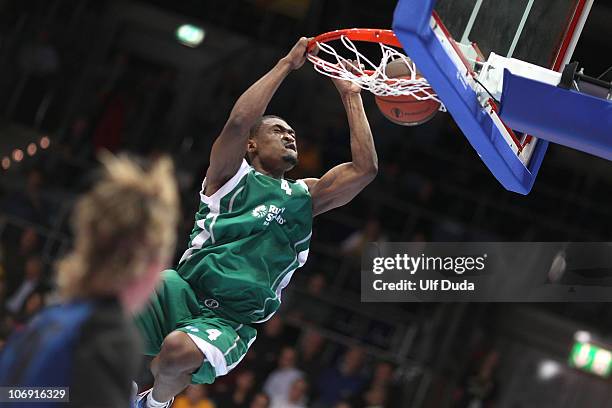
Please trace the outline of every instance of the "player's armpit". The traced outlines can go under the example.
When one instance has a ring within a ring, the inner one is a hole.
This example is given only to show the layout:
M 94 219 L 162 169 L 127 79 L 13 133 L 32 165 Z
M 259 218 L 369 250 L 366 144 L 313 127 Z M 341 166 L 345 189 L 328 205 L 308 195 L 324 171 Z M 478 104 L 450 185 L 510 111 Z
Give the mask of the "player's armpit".
M 212 146 L 210 158 L 210 164 L 206 176 L 206 195 L 212 194 L 228 181 L 238 170 L 246 153 L 246 141 L 249 129 L 247 125 L 230 118 L 224 127 L 221 133 Z
M 365 170 L 360 169 L 351 162 L 336 166 L 323 175 L 320 179 L 310 178 L 303 180 L 308 187 L 312 198 L 313 212 L 313 217 L 343 205 L 348 203 L 372 181 L 373 181 L 377 173 L 375 166 L 371 169 Z

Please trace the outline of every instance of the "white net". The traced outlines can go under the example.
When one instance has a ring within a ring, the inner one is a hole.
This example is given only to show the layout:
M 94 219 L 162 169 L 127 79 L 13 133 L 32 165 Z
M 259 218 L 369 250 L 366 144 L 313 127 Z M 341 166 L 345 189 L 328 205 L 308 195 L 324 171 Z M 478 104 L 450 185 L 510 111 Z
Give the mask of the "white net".
M 338 40 L 355 55 L 352 61 L 339 55 L 332 46 L 324 42 L 317 42 L 319 49 L 318 56 L 309 52 L 307 59 L 314 64 L 315 70 L 324 75 L 331 77 L 350 81 L 378 96 L 392 96 L 409 95 L 418 100 L 434 100 L 441 103 L 437 96 L 425 78 L 419 75 L 414 63 L 405 55 L 394 48 L 379 42 L 382 54 L 380 65 L 375 64 L 362 54 L 356 47 L 353 41 L 344 35 Z M 390 78 L 386 73 L 388 64 L 400 60 L 406 65 L 409 74 L 398 78 Z M 334 62 L 321 58 L 322 53 L 332 57 L 336 61 Z M 439 110 L 445 110 L 442 103 Z M 350 70 L 345 67 L 350 66 Z

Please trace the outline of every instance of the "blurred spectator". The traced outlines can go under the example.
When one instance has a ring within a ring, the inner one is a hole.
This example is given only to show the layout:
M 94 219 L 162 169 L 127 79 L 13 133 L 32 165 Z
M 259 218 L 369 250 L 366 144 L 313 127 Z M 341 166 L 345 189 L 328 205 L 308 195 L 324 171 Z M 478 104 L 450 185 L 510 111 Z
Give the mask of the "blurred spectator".
M 103 105 L 99 114 L 94 122 L 92 140 L 95 153 L 103 150 L 107 150 L 111 152 L 116 152 L 124 146 L 126 139 L 126 132 L 132 118 L 133 111 L 137 110 L 137 89 L 139 82 L 140 76 L 134 73 L 126 72 L 117 82 L 113 90 L 106 94 L 102 95 L 103 100 Z
M 173 405 L 173 408 L 216 408 L 217 406 L 208 396 L 208 390 L 206 386 L 202 384 L 190 384 L 182 394 L 177 397 Z M 219 408 L 224 408 L 227 406 L 219 404 Z
M 345 354 L 339 366 L 328 369 L 321 374 L 317 387 L 318 397 L 317 406 L 332 406 L 338 402 L 345 399 L 350 398 L 362 389 L 365 381 L 360 372 L 364 358 L 364 352 L 362 348 L 358 347 L 351 347 Z
M 295 367 L 296 363 L 296 350 L 290 347 L 284 347 L 280 353 L 277 369 L 272 372 L 267 379 L 263 388 L 264 392 L 272 398 L 272 407 L 279 403 L 285 403 L 288 399 L 291 387 L 294 382 L 304 376 L 304 373 L 299 370 Z
M 9 337 L 10 331 L 9 325 L 4 322 L 5 321 L 0 321 L 0 353 L 1 353 L 4 346 L 8 337 Z
M 308 382 L 303 378 L 298 378 L 291 384 L 288 395 L 286 400 L 282 400 L 281 398 L 272 398 L 272 403 L 271 408 L 305 408 L 306 404 L 308 388 Z
M 10 297 L 14 294 L 24 277 L 25 273 L 25 263 L 30 257 L 38 252 L 39 246 L 39 237 L 33 228 L 25 228 L 16 240 L 17 244 L 11 240 L 12 233 L 7 234 L 6 246 L 7 252 L 11 254 L 6 260 L 6 296 Z
M 128 159 L 106 156 L 105 161 L 106 172 L 99 182 L 87 193 L 80 198 L 75 209 L 73 222 L 75 235 L 74 249 L 58 264 L 58 283 L 63 302 L 42 312 L 8 341 L 0 355 L 0 384 L 11 386 L 58 386 L 70 388 L 70 401 L 74 406 L 108 408 L 129 407 L 132 395 L 132 381 L 138 369 L 140 356 L 138 338 L 128 316 L 143 307 L 159 279 L 161 270 L 168 265 L 174 247 L 176 222 L 178 218 L 178 196 L 171 162 L 167 159 L 161 160 L 146 170 Z M 26 283 L 38 278 L 41 272 L 40 261 L 28 260 Z M 30 314 L 41 306 L 42 294 L 29 298 L 24 310 Z M 16 304 L 26 290 L 22 287 L 10 302 Z
M 57 153 L 51 160 L 55 160 L 54 165 L 54 184 L 63 188 L 70 189 L 79 189 L 80 185 L 83 181 L 82 173 L 84 168 L 88 167 L 90 162 L 93 161 L 93 150 L 89 139 L 90 135 L 90 122 L 88 117 L 84 115 L 80 115 L 74 119 L 68 130 L 66 137 L 62 142 L 56 145 L 55 152 Z
M 426 178 L 422 183 L 418 191 L 418 196 L 417 196 L 419 200 L 422 204 L 427 205 L 430 201 L 433 195 L 434 191 L 434 186 L 432 182 L 429 178 Z
M 251 401 L 249 408 L 269 408 L 270 406 L 270 398 L 264 393 L 259 393 L 255 395 Z M 218 407 L 221 408 L 223 407 Z
M 341 244 L 341 248 L 342 254 L 353 258 L 353 260 L 360 262 L 362 254 L 365 249 L 367 244 L 371 242 L 386 242 L 387 238 L 382 230 L 380 222 L 377 218 L 370 217 L 366 222 L 363 228 L 355 232 L 345 239 Z
M 416 253 L 420 253 L 425 250 L 427 246 L 427 242 L 428 240 L 426 235 L 423 231 L 417 230 L 412 235 L 410 242 L 412 242 L 414 246 L 413 246 L 415 254 Z
M 391 385 L 393 379 L 394 369 L 393 365 L 388 362 L 378 362 L 375 367 L 374 372 L 373 378 L 371 382 L 371 386 L 379 386 L 386 387 Z
M 325 341 L 325 340 L 321 334 L 315 330 L 309 329 L 303 334 L 298 352 L 298 361 L 297 366 L 304 372 L 306 377 L 309 381 L 309 383 L 313 383 L 323 369 L 323 362 L 321 358 L 321 354 Z
M 25 182 L 25 188 L 23 192 L 19 191 L 12 194 L 5 201 L 2 206 L 4 212 L 25 221 L 46 226 L 49 220 L 49 205 L 42 196 L 41 189 L 44 181 L 42 173 L 36 169 L 31 169 L 27 174 Z
M 8 338 L 10 330 L 8 328 L 6 329 L 0 329 L 0 354 L 6 343 L 6 339 Z
M 341 401 L 334 405 L 334 408 L 354 408 L 351 404 L 345 401 Z
M 16 318 L 17 329 L 19 329 L 18 325 L 25 324 L 45 306 L 45 295 L 46 293 L 44 289 L 40 288 L 29 295 L 19 313 Z
M 387 396 L 387 392 L 385 387 L 379 386 L 373 386 L 366 391 L 363 396 L 363 402 L 361 405 L 357 405 L 357 408 L 382 408 L 386 406 L 385 404 Z
M 28 297 L 42 284 L 43 266 L 42 262 L 39 257 L 32 256 L 27 259 L 25 266 L 25 271 L 24 269 L 25 278 L 12 296 L 7 299 L 6 306 L 7 310 L 14 314 L 16 314 L 21 311 Z
M 369 217 L 362 229 L 354 232 L 341 242 L 340 247 L 341 252 L 344 256 L 344 260 L 341 266 L 341 271 L 335 281 L 347 291 L 358 292 L 361 290 L 360 285 L 360 280 L 352 278 L 359 270 L 361 263 L 361 258 L 369 243 L 375 243 L 386 242 L 387 238 L 382 230 L 379 219 L 375 217 Z
M 493 407 L 497 396 L 498 386 L 496 375 L 496 370 L 499 363 L 499 354 L 496 350 L 492 350 L 485 355 L 475 375 L 468 375 L 465 379 L 456 397 L 457 401 L 453 407 L 462 408 L 483 407 L 481 408 Z
M 264 324 L 262 331 L 258 330 L 258 340 L 253 346 L 247 355 L 250 358 L 254 359 L 253 363 L 253 367 L 257 375 L 257 387 L 259 387 L 276 365 L 277 360 L 279 356 L 279 352 L 285 344 L 285 339 L 283 338 L 284 324 L 279 314 L 276 314 Z
M 7 272 L 5 264 L 5 253 L 4 246 L 0 242 L 0 309 L 5 302 L 5 298 L 7 290 Z
M 94 130 L 93 139 L 94 150 L 98 152 L 102 150 L 107 150 L 113 152 L 118 151 L 124 140 L 124 131 L 127 112 L 127 106 L 126 95 L 122 92 L 118 92 L 109 96 L 103 112 Z
M 402 406 L 398 405 L 401 394 L 401 389 L 393 384 L 393 379 L 394 369 L 393 365 L 387 362 L 379 362 L 375 365 L 373 377 L 364 389 L 365 391 L 361 395 L 357 395 L 351 399 L 352 404 L 357 408 L 388 408 Z
M 255 384 L 255 375 L 253 371 L 248 369 L 244 369 L 236 374 L 236 379 L 235 386 L 231 388 L 227 391 L 220 394 L 214 398 L 217 406 L 221 408 L 248 408 L 250 400 L 252 396 Z
M 306 289 L 306 293 L 300 293 L 293 291 L 286 304 L 284 312 L 291 318 L 298 319 L 323 325 L 328 319 L 330 315 L 330 310 L 328 305 L 321 301 L 321 297 L 327 285 L 325 275 L 321 273 L 315 273 L 308 278 Z

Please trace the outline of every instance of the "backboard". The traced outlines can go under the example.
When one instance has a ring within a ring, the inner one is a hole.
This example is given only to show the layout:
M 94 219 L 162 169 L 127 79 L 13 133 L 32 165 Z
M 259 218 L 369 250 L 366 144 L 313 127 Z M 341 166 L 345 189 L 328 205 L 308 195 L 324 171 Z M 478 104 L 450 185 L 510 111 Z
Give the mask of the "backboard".
M 479 76 L 483 64 L 492 53 L 521 60 L 559 71 L 569 62 L 591 7 L 594 0 L 438 0 L 400 0 L 395 10 L 393 28 L 407 54 L 415 62 L 486 165 L 506 189 L 526 195 L 532 188 L 548 144 L 536 137 L 512 131 L 499 119 L 497 103 L 482 85 Z

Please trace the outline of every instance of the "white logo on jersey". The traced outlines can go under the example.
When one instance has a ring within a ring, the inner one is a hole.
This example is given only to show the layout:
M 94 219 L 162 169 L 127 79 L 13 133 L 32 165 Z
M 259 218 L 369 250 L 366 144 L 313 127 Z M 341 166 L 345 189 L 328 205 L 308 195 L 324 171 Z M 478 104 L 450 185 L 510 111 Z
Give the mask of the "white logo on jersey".
M 252 210 L 252 215 L 257 218 L 263 218 L 268 212 L 266 205 L 260 205 L 258 206 Z
M 269 225 L 272 221 L 276 221 L 278 224 L 283 225 L 286 221 L 282 215 L 285 211 L 285 207 L 278 207 L 274 205 L 270 205 L 268 206 L 264 205 L 260 205 L 253 209 L 251 213 L 254 217 L 259 218 L 265 218 L 263 225 Z
M 282 216 L 285 210 L 285 207 L 280 208 L 273 205 L 269 205 L 268 213 L 264 222 L 264 225 L 269 225 L 271 221 L 276 221 L 278 224 L 283 225 L 286 221 Z

